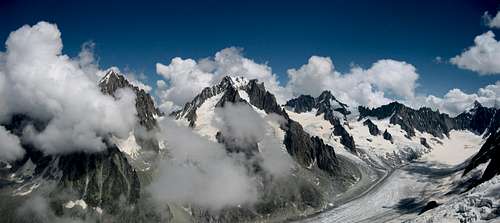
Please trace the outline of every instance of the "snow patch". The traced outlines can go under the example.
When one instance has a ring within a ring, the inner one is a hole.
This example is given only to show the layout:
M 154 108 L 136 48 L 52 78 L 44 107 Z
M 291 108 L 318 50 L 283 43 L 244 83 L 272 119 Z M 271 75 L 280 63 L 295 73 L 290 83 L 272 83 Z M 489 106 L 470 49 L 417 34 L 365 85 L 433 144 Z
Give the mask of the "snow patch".
M 121 139 L 114 137 L 113 138 L 120 151 L 124 152 L 126 154 L 132 158 L 135 159 L 139 155 L 139 151 L 141 148 L 137 143 L 134 133 L 134 131 L 131 131 L 126 139 Z
M 433 141 L 433 150 L 429 153 L 424 156 L 423 159 L 433 162 L 450 165 L 457 165 L 463 162 L 470 157 L 479 151 L 480 146 L 483 142 L 483 138 L 469 131 L 462 130 L 458 131 L 456 130 L 452 130 L 449 135 L 449 138 L 445 137 L 443 139 L 439 139 L 442 143 L 437 143 L 437 141 Z
M 63 205 L 65 206 L 63 207 L 70 209 L 76 207 L 74 206 L 78 206 L 85 210 L 87 207 L 87 205 L 85 201 L 81 199 L 73 201 L 69 201 Z M 102 210 L 101 211 L 102 213 Z
M 221 93 L 207 99 L 196 111 L 196 117 L 197 115 L 196 124 L 194 130 L 196 133 L 209 139 L 215 142 L 217 142 L 216 138 L 216 134 L 219 130 L 214 126 L 217 117 L 215 114 L 215 107 L 216 105 L 222 97 L 224 93 Z

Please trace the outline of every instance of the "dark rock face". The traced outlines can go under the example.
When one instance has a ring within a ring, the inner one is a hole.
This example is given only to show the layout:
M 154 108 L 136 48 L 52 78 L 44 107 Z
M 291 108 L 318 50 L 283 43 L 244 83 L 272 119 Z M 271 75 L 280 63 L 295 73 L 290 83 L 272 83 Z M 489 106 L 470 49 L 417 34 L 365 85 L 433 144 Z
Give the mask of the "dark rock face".
M 107 144 L 107 149 L 102 152 L 90 154 L 81 152 L 72 153 L 63 155 L 45 155 L 33 145 L 27 142 L 22 142 L 22 146 L 26 151 L 25 157 L 14 164 L 12 170 L 15 171 L 30 160 L 35 166 L 35 170 L 32 179 L 40 178 L 57 182 L 57 188 L 51 193 L 57 196 L 62 190 L 68 190 L 75 193 L 88 204 L 92 206 L 98 206 L 112 214 L 119 205 L 136 203 L 140 195 L 140 183 L 137 175 L 135 171 L 128 162 L 124 154 L 120 152 L 115 145 Z M 41 129 L 45 128 L 46 123 L 40 122 L 23 115 L 15 115 L 10 122 L 5 125 L 8 130 L 20 136 L 24 128 L 28 125 L 33 125 L 37 128 Z M 123 200 L 117 199 L 121 197 Z
M 487 130 L 495 113 L 495 109 L 482 106 L 476 101 L 474 109 L 463 113 L 453 118 L 446 114 L 437 111 L 433 111 L 429 108 L 424 107 L 417 110 L 407 107 L 399 102 L 392 102 L 392 103 L 373 109 L 362 107 L 363 106 L 358 107 L 360 115 L 359 120 L 360 120 L 366 117 L 375 117 L 379 119 L 390 118 L 390 124 L 399 124 L 406 133 L 408 138 L 415 136 L 415 130 L 429 133 L 436 137 L 448 136 L 450 131 L 453 129 L 466 129 L 481 134 Z
M 354 138 L 350 135 L 341 122 L 341 117 L 340 117 L 334 113 L 337 112 L 345 119 L 347 115 L 351 113 L 348 109 L 348 106 L 338 100 L 332 95 L 330 91 L 323 91 L 319 97 L 315 98 L 308 95 L 302 95 L 297 98 L 288 101 L 285 106 L 292 108 L 296 112 L 298 113 L 311 111 L 313 108 L 317 109 L 316 116 L 323 114 L 325 120 L 329 121 L 333 125 L 334 129 L 333 134 L 341 137 L 340 142 L 352 152 L 356 152 L 355 148 L 355 143 Z
M 130 165 L 124 155 L 120 152 L 116 146 L 109 146 L 107 150 L 99 153 L 90 154 L 82 153 L 73 153 L 68 155 L 64 155 L 59 157 L 58 167 L 63 173 L 58 186 L 64 189 L 70 189 L 79 193 L 86 202 L 92 206 L 98 206 L 110 212 L 116 211 L 120 204 L 118 198 L 123 197 L 125 203 L 136 203 L 140 195 L 140 184 L 139 179 L 135 171 Z
M 277 103 L 274 95 L 266 91 L 263 83 L 258 84 L 256 80 L 251 80 L 245 89 L 250 99 L 250 103 L 258 108 L 262 109 L 268 113 L 274 113 L 283 116 L 286 120 L 286 125 L 280 127 L 286 132 L 284 142 L 288 152 L 293 157 L 304 167 L 309 167 L 315 160 L 318 168 L 332 174 L 337 170 L 337 161 L 334 150 L 331 146 L 326 145 L 320 138 L 311 136 L 305 132 L 300 124 L 290 119 L 288 115 Z
M 318 112 L 321 113 L 325 110 L 331 110 L 333 107 L 333 111 L 335 111 L 339 112 L 345 116 L 351 113 L 348 109 L 347 110 L 348 106 L 338 100 L 332 95 L 330 91 L 323 91 L 320 96 L 316 99 L 317 104 L 319 105 Z
M 292 99 L 288 101 L 287 102 L 285 106 L 287 106 L 293 108 L 293 111 L 297 113 L 309 112 L 310 111 L 314 108 L 316 107 L 316 99 L 313 97 L 309 95 L 300 95 L 299 97 Z
M 500 109 L 497 109 L 486 131 L 486 132 L 485 136 L 489 136 L 495 134 L 496 130 L 497 132 L 499 128 L 500 130 Z
M 426 138 L 420 138 L 420 141 L 421 145 L 422 145 L 427 148 L 431 148 L 429 144 L 427 142 Z
M 415 136 L 415 129 L 422 132 L 427 132 L 437 137 L 443 137 L 444 135 L 448 135 L 452 121 L 447 114 L 442 114 L 436 111 L 433 111 L 429 108 L 424 107 L 417 110 L 407 107 L 397 102 L 392 102 L 392 103 L 373 109 L 366 108 L 361 106 L 358 109 L 360 113 L 359 119 L 366 117 L 375 117 L 379 119 L 390 117 L 390 124 L 399 124 L 406 133 L 408 138 Z
M 115 96 L 116 90 L 124 88 L 129 88 L 133 90 L 136 95 L 136 106 L 137 114 L 139 122 L 142 126 L 146 127 L 147 130 L 151 130 L 157 126 L 156 119 L 153 117 L 162 115 L 160 111 L 155 107 L 154 102 L 151 96 L 146 92 L 144 90 L 130 84 L 126 79 L 126 78 L 112 70 L 111 70 L 100 80 L 99 86 L 102 92 L 109 95 Z
M 204 88 L 201 93 L 196 96 L 191 102 L 186 103 L 183 109 L 173 112 L 170 115 L 178 119 L 184 117 L 189 121 L 191 127 L 194 127 L 197 119 L 196 114 L 196 110 L 209 98 L 221 93 L 227 89 L 232 87 L 233 83 L 230 77 L 225 76 L 220 83 L 214 86 Z
M 340 139 L 340 143 L 350 150 L 353 153 L 357 152 L 356 151 L 355 142 L 353 137 L 351 136 L 340 122 L 340 120 L 331 116 L 327 116 L 325 112 L 325 118 L 334 126 L 333 135 L 342 137 Z
M 476 185 L 483 182 L 488 180 L 499 174 L 500 174 L 500 128 L 497 128 L 487 139 L 485 143 L 484 143 L 479 151 L 470 161 L 466 167 L 464 171 L 464 176 L 469 172 L 477 167 L 481 164 L 490 161 L 479 181 Z M 500 118 L 495 120 L 497 121 L 500 120 Z M 499 114 L 495 116 L 500 116 Z
M 393 140 L 392 135 L 386 130 L 388 129 L 386 129 L 383 134 L 383 137 L 384 139 L 392 142 Z
M 348 106 L 338 100 L 332 95 L 330 91 L 324 91 L 316 98 L 311 97 L 313 96 L 307 95 L 302 95 L 296 98 L 290 100 L 284 105 L 293 109 L 294 112 L 298 113 L 307 112 L 311 111 L 313 108 L 318 109 L 317 114 L 318 115 L 323 113 L 327 113 L 327 111 L 336 111 L 340 113 L 345 116 L 351 113 L 348 109 Z
M 474 106 L 471 110 L 464 112 L 460 114 L 454 118 L 455 124 L 454 129 L 465 129 L 469 130 L 478 134 L 482 134 L 487 131 L 491 121 L 496 112 L 496 108 L 490 108 L 482 106 L 478 101 L 474 102 Z
M 376 125 L 369 119 L 367 119 L 367 120 L 363 122 L 363 125 L 367 126 L 371 135 L 375 136 L 380 134 L 380 130 L 378 129 L 377 125 Z
M 419 213 L 419 215 L 427 211 L 435 208 L 439 206 L 439 204 L 435 201 L 429 201 L 422 209 Z
M 284 111 L 277 103 L 274 95 L 265 90 L 264 83 L 259 84 L 257 80 L 253 79 L 255 80 L 250 80 L 249 84 L 245 87 L 245 91 L 246 91 L 250 99 L 250 103 L 258 108 L 263 110 L 267 113 L 274 113 L 288 118 L 288 115 Z
M 123 76 L 111 70 L 98 82 L 102 93 L 115 97 L 117 90 L 125 88 L 132 89 L 136 96 L 135 103 L 135 107 L 137 112 L 138 124 L 143 127 L 147 131 L 156 131 L 158 127 L 156 117 L 163 115 L 155 106 L 153 98 L 145 91 L 133 85 Z M 151 151 L 154 153 L 141 153 L 141 159 L 154 160 L 155 158 L 155 154 L 159 152 L 159 143 L 155 138 L 145 137 L 137 132 L 144 131 L 140 129 L 136 129 L 134 132 L 135 139 L 137 143 L 143 151 Z M 134 163 L 134 160 L 131 160 L 135 167 L 143 164 L 139 162 Z
M 288 153 L 292 155 L 296 159 L 298 163 L 305 167 L 310 167 L 312 163 L 316 162 L 318 168 L 332 174 L 337 170 L 337 166 L 338 162 L 335 155 L 334 150 L 331 146 L 326 145 L 320 138 L 316 137 L 311 137 L 303 130 L 301 125 L 291 119 L 288 123 L 288 129 L 286 133 L 284 143 L 286 146 Z

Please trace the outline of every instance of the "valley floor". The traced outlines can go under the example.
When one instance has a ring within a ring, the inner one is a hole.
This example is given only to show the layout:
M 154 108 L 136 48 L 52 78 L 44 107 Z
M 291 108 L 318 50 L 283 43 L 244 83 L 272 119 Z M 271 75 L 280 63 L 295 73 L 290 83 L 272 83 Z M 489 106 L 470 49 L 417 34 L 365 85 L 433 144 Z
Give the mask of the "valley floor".
M 341 205 L 299 221 L 301 222 L 318 222 L 322 223 L 333 222 L 341 222 L 345 223 L 354 222 L 463 222 L 497 222 L 499 218 L 495 213 L 499 211 L 498 202 L 500 195 L 494 195 L 494 191 L 500 191 L 500 184 L 496 183 L 500 177 L 496 177 L 486 185 L 462 194 L 456 192 L 457 184 L 462 182 L 463 165 L 474 152 L 470 151 L 473 144 L 476 149 L 481 140 L 476 139 L 471 141 L 464 141 L 443 147 L 434 149 L 423 157 L 400 168 L 388 173 L 373 185 L 358 196 L 352 196 L 351 200 Z M 440 206 L 421 215 L 418 214 L 429 201 L 436 201 Z M 490 221 L 481 221 L 486 215 L 492 216 Z M 479 203 L 487 203 L 482 205 Z
M 425 197 L 430 197 L 439 190 L 440 183 L 447 180 L 448 176 L 454 170 L 437 168 L 426 162 L 415 162 L 394 171 L 387 177 L 372 188 L 362 196 L 352 201 L 308 219 L 302 221 L 305 222 L 385 222 L 398 219 L 396 222 L 400 222 L 405 215 L 411 216 L 417 214 L 420 210 L 428 201 Z

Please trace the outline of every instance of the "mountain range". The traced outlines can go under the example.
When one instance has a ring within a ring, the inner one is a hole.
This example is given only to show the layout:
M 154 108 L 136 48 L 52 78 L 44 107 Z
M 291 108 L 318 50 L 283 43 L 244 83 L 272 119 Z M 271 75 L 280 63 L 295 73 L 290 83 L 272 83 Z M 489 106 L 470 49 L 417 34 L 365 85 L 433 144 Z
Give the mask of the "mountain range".
M 54 219 L 76 218 L 88 221 L 109 222 L 262 222 L 302 221 L 322 213 L 336 212 L 338 207 L 357 199 L 385 181 L 390 181 L 392 173 L 412 167 L 426 157 L 450 163 L 438 177 L 458 176 L 449 181 L 433 183 L 447 188 L 429 197 L 433 199 L 442 195 L 439 201 L 415 203 L 407 212 L 399 212 L 392 220 L 399 221 L 400 216 L 411 217 L 409 222 L 429 221 L 429 215 L 451 215 L 466 222 L 478 220 L 494 220 L 500 217 L 500 200 L 482 198 L 487 204 L 465 202 L 467 194 L 479 190 L 492 190 L 500 185 L 500 109 L 485 107 L 476 101 L 469 109 L 454 117 L 429 108 L 412 108 L 396 101 L 376 108 L 350 106 L 340 101 L 329 91 L 324 91 L 319 95 L 300 95 L 280 105 L 273 94 L 258 80 L 249 80 L 242 77 L 224 76 L 217 85 L 205 88 L 182 108 L 169 114 L 162 113 L 156 106 L 154 98 L 111 68 L 97 84 L 103 94 L 116 98 L 118 89 L 130 88 L 135 95 L 137 125 L 126 139 L 109 134 L 104 137 L 105 151 L 95 153 L 81 152 L 53 155 L 46 154 L 27 140 L 22 140 L 22 147 L 26 153 L 23 158 L 12 162 L 2 162 L 0 168 L 0 213 L 7 222 L 29 222 L 34 220 L 17 215 L 9 207 L 33 201 L 38 195 L 48 200 L 52 215 L 35 222 L 50 222 Z M 232 175 L 223 175 L 224 170 L 213 164 L 219 162 L 241 170 L 238 175 L 250 189 L 244 198 L 210 200 L 203 202 L 182 193 L 192 187 L 173 180 L 194 176 L 191 167 L 200 175 L 222 174 L 214 182 L 202 180 L 199 186 L 203 190 L 192 194 L 209 197 L 211 183 L 227 190 L 213 196 L 220 197 L 231 194 L 229 189 L 242 188 Z M 16 114 L 7 123 L 1 123 L 8 131 L 21 138 L 28 125 L 42 131 L 48 123 L 25 114 Z M 153 188 L 169 188 L 172 184 L 182 188 L 166 195 Z M 183 131 L 188 131 L 200 138 L 200 144 L 193 144 Z M 465 153 L 452 162 L 446 158 L 446 154 Z M 175 150 L 177 144 L 188 145 L 184 152 Z M 207 153 L 213 148 L 224 148 L 223 152 Z M 435 217 L 434 222 L 447 221 Z M 177 174 L 181 174 L 181 178 L 171 178 Z M 445 155 L 435 155 L 444 150 Z M 188 150 L 196 145 L 196 150 Z

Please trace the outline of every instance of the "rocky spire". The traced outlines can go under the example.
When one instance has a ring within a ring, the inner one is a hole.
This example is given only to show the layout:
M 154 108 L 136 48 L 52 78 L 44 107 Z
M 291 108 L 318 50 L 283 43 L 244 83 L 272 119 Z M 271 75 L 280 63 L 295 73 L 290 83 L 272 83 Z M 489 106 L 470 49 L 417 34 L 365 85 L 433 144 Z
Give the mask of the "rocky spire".
M 144 90 L 140 89 L 136 86 L 132 85 L 125 77 L 113 69 L 110 69 L 103 78 L 99 81 L 99 86 L 102 92 L 109 95 L 115 96 L 116 90 L 124 88 L 129 88 L 135 92 L 136 96 L 136 104 L 137 116 L 140 124 L 146 128 L 147 130 L 151 130 L 157 126 L 156 117 L 161 115 L 161 113 L 155 106 L 153 98 Z

